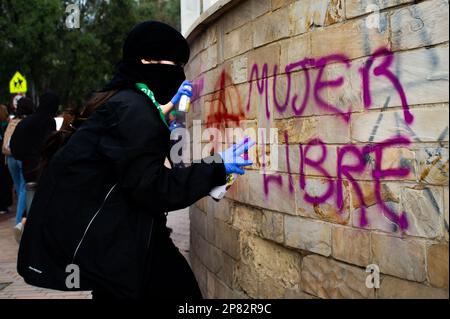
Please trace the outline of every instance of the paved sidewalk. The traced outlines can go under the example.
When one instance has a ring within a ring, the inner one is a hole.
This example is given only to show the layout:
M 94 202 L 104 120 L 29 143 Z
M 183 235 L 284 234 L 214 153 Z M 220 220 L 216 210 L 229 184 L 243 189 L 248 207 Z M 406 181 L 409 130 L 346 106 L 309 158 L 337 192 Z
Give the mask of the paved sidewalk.
M 6 216 L 0 216 L 0 299 L 91 299 L 91 292 L 64 292 L 40 288 L 28 285 L 23 280 L 16 272 L 16 262 L 18 246 L 13 237 L 14 215 L 11 213 Z M 189 245 L 189 215 L 187 209 L 169 213 L 167 225 L 173 229 L 171 237 L 175 244 L 188 261 Z
M 190 231 L 189 208 L 184 209 L 168 213 L 167 220 L 167 226 L 172 228 L 171 238 L 175 244 L 179 249 L 190 265 L 189 253 L 190 239 Z
M 64 292 L 40 288 L 28 285 L 23 280 L 18 274 L 16 270 L 16 264 L 18 245 L 14 239 L 13 232 L 13 228 L 15 220 L 13 214 L 8 214 L 8 217 L 4 216 L 0 221 L 0 299 L 91 299 L 91 292 Z

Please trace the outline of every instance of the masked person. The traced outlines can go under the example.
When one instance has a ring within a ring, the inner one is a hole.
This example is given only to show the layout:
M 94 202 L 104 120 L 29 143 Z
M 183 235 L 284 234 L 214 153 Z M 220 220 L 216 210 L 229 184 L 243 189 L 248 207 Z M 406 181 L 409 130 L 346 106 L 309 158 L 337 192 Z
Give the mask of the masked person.
M 168 25 L 154 21 L 146 21 L 136 26 L 125 40 L 122 60 L 112 81 L 88 103 L 85 111 L 90 114 L 69 139 L 52 157 L 41 176 L 21 242 L 18 259 L 18 271 L 27 283 L 42 287 L 64 290 L 76 289 L 93 290 L 93 298 L 169 298 L 196 299 L 202 297 L 196 280 L 187 262 L 170 239 L 170 232 L 166 225 L 166 213 L 186 207 L 208 194 L 214 187 L 225 184 L 227 173 L 244 173 L 242 167 L 252 163 L 239 156 L 253 144 L 248 141 L 185 168 L 165 168 L 164 162 L 169 153 L 170 131 L 163 115 L 187 92 L 183 90 L 184 73 L 183 65 L 188 62 L 190 52 L 187 42 L 180 33 Z

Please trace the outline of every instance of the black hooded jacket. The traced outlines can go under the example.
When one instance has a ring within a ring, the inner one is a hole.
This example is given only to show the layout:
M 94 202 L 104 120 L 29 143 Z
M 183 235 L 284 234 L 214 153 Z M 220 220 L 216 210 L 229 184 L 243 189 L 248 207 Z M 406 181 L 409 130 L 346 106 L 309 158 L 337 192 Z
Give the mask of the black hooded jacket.
M 18 271 L 28 284 L 54 289 L 69 290 L 66 285 L 68 264 L 76 264 L 81 271 L 80 289 L 104 291 L 119 298 L 137 298 L 150 295 L 163 298 L 176 297 L 183 289 L 183 282 L 176 282 L 182 272 L 196 284 L 191 271 L 170 240 L 164 213 L 189 206 L 209 193 L 212 188 L 225 183 L 226 173 L 219 155 L 214 156 L 215 163 L 195 163 L 186 168 L 167 169 L 164 165 L 164 161 L 169 152 L 170 131 L 162 121 L 156 108 L 147 96 L 136 89 L 123 89 L 97 109 L 92 115 L 74 134 L 65 146 L 56 153 L 41 176 L 21 242 L 18 259 Z

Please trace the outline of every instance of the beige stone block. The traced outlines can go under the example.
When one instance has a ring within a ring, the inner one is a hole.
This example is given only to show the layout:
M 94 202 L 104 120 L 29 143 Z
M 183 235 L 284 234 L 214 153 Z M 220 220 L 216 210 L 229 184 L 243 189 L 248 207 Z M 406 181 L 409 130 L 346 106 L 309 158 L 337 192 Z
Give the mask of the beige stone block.
M 260 17 L 253 21 L 254 47 L 258 47 L 266 44 L 283 38 L 289 36 L 289 28 L 288 9 L 289 8 L 285 7 L 280 9 L 266 14 Z
M 404 7 L 397 10 L 390 16 L 390 23 L 392 31 L 392 50 L 405 50 L 425 46 L 429 46 L 445 42 L 449 40 L 449 24 L 448 20 L 449 10 L 449 6 L 448 1 L 436 0 L 422 2 L 418 4 Z
M 255 120 L 257 117 L 258 108 L 255 107 L 247 109 L 249 91 L 250 84 L 248 82 L 244 82 L 235 86 L 236 91 L 238 98 L 238 104 L 243 111 L 245 116 L 245 119 L 250 120 Z
M 359 70 L 358 69 L 359 64 L 350 62 L 348 64 L 340 62 L 330 61 L 324 69 L 323 75 L 321 81 L 331 83 L 342 79 L 342 85 L 335 87 L 327 87 L 319 92 L 319 96 L 328 104 L 335 108 L 324 108 L 317 105 L 314 114 L 341 114 L 342 119 L 345 120 L 345 114 L 363 111 L 362 90 L 362 83 Z M 311 100 L 315 95 L 311 94 Z M 341 52 L 345 55 L 346 55 L 346 52 Z M 343 122 L 343 125 L 349 123 Z
M 345 0 L 346 18 L 350 18 L 366 14 L 367 13 L 376 11 L 376 9 L 380 10 L 404 4 L 413 2 L 413 0 L 369 0 L 365 1 L 357 0 Z
M 218 273 L 223 267 L 224 262 L 223 259 L 223 252 L 215 246 L 210 243 L 196 233 L 191 233 L 191 239 L 190 244 L 191 242 L 190 248 L 198 258 L 201 263 L 212 273 Z
M 396 183 L 388 182 L 383 182 L 380 187 L 379 194 L 380 197 L 383 202 L 392 202 L 397 204 L 400 203 L 400 193 L 402 186 Z M 375 182 L 367 182 L 359 181 L 357 184 L 362 194 L 362 197 L 365 204 L 368 207 L 378 204 L 377 192 Z M 360 208 L 363 204 L 360 199 L 355 188 L 356 186 L 351 185 L 352 204 L 353 208 Z
M 272 4 L 271 9 L 274 10 L 278 9 L 284 6 L 286 6 L 290 4 L 296 0 L 272 0 L 271 3 Z
M 269 275 L 264 274 L 260 274 L 259 278 L 258 287 L 258 298 L 265 299 L 280 299 L 284 296 L 284 292 L 286 288 L 284 288 L 282 284 L 279 280 L 279 278 L 274 278 Z
M 365 211 L 367 224 L 363 226 L 362 219 L 362 212 L 361 208 L 355 209 L 352 214 L 352 218 L 353 226 L 355 227 L 374 230 L 378 230 L 389 233 L 395 236 L 401 236 L 401 230 L 398 224 L 380 207 L 381 206 L 377 204 L 367 207 Z M 399 204 L 392 201 L 386 201 L 385 204 L 390 211 L 398 217 L 401 213 Z
M 345 225 L 350 223 L 350 195 L 348 181 L 343 181 L 343 206 L 341 211 L 337 206 L 337 194 L 335 181 L 331 179 L 306 177 L 305 180 L 305 188 L 304 190 L 297 186 L 297 207 L 299 215 Z M 333 190 L 330 197 L 329 197 L 319 204 L 314 204 L 306 201 L 306 195 L 316 198 L 326 195 L 331 186 Z
M 222 281 L 229 287 L 231 288 L 235 288 L 236 286 L 236 269 L 238 262 L 231 257 L 227 254 L 223 252 L 222 255 L 222 262 L 223 260 L 222 268 L 217 272 L 216 276 Z
M 207 272 L 206 268 L 192 251 L 190 251 L 190 264 L 197 281 L 200 288 L 202 292 L 206 292 L 207 278 Z
M 280 243 L 284 243 L 284 220 L 283 215 L 275 212 L 264 210 L 262 216 L 261 231 L 262 237 Z
M 273 75 L 273 69 L 276 64 L 279 68 L 280 61 L 280 57 L 281 47 L 279 43 L 275 43 L 261 48 L 254 49 L 248 53 L 247 64 L 247 77 L 248 81 L 255 81 L 264 77 L 262 75 L 264 64 L 268 64 L 268 75 L 271 76 Z M 254 65 L 258 66 L 258 75 L 254 70 Z M 273 90 L 270 84 L 268 87 L 270 93 Z M 255 82 L 254 89 L 257 90 L 257 86 Z
M 359 70 L 360 64 L 356 63 L 345 64 L 332 58 L 323 68 L 323 72 L 319 80 L 319 68 L 310 68 L 313 64 L 297 65 L 290 73 L 291 89 L 289 97 L 289 102 L 286 108 L 281 110 L 274 108 L 275 118 L 284 118 L 317 115 L 338 115 L 343 125 L 348 126 L 351 112 L 359 112 L 363 109 L 362 100 L 362 88 Z M 287 96 L 286 89 L 288 82 L 288 75 L 277 76 L 276 82 L 277 94 L 279 104 L 284 107 L 285 97 Z M 319 81 L 324 82 L 332 82 L 341 81 L 342 83 L 338 86 L 331 87 L 329 86 L 319 90 L 315 87 Z M 283 65 L 283 61 L 289 61 L 288 52 L 282 47 L 289 47 L 288 43 L 282 42 L 281 65 Z M 289 62 L 300 63 L 301 59 L 296 59 Z M 309 34 L 299 37 L 309 39 Z M 309 50 L 309 47 L 302 47 L 303 50 Z M 297 43 L 297 45 L 303 45 L 302 41 Z M 289 53 L 290 56 L 295 53 Z M 311 54 L 306 57 L 310 58 Z M 271 78 L 270 81 L 276 80 Z
M 194 80 L 201 74 L 200 70 L 201 60 L 200 62 L 201 57 L 199 56 L 196 57 L 191 59 L 189 63 L 184 68 L 186 76 L 188 79 L 192 79 Z
M 232 30 L 244 24 L 249 23 L 256 18 L 262 15 L 270 10 L 271 6 L 270 0 L 250 0 L 246 1 L 242 1 L 236 6 L 226 13 L 223 19 L 224 25 L 224 31 L 227 33 Z
M 213 299 L 231 299 L 234 293 L 233 290 L 215 275 L 208 271 L 207 276 L 207 286 L 208 298 Z
M 263 215 L 262 210 L 252 207 L 241 205 L 234 205 L 232 213 L 232 223 L 233 227 L 242 231 L 246 231 L 251 233 L 255 235 L 260 235 L 261 232 L 262 218 Z
M 203 94 L 205 95 L 213 93 L 217 90 L 218 90 L 218 86 L 217 84 L 220 77 L 220 72 L 221 72 L 220 68 L 217 68 L 210 70 L 201 75 L 200 79 L 202 79 L 204 84 L 203 89 Z
M 243 176 L 239 177 L 231 187 L 230 187 L 225 195 L 225 198 L 236 201 L 244 203 L 248 203 L 249 188 L 248 179 L 246 176 L 249 172 Z
M 350 130 L 348 126 L 342 123 L 342 119 L 337 116 L 319 116 L 321 117 L 301 118 L 297 118 L 286 120 L 278 120 L 274 122 L 275 126 L 278 130 L 279 138 L 280 142 L 284 137 L 284 131 L 287 131 L 288 137 L 290 143 L 307 143 L 313 139 L 320 138 L 325 143 L 348 143 L 350 140 Z M 327 126 L 326 130 L 322 129 Z
M 444 227 L 445 238 L 448 243 L 449 239 L 449 190 L 448 186 L 444 188 L 444 218 L 445 222 Z
M 378 294 L 378 298 L 385 299 L 448 299 L 449 295 L 448 290 L 443 290 L 434 288 L 421 284 L 388 276 L 383 276 L 380 284 L 380 288 Z
M 285 215 L 284 218 L 285 243 L 287 246 L 311 252 L 327 256 L 331 255 L 331 226 L 330 224 L 319 221 Z
M 282 298 L 285 288 L 289 288 L 298 287 L 300 280 L 300 255 L 294 251 L 285 248 L 269 241 L 248 234 L 242 233 L 241 240 L 241 262 L 238 267 L 237 281 L 239 286 L 251 297 L 274 298 Z
M 322 168 L 326 170 L 331 177 L 337 177 L 337 146 L 331 145 L 325 145 L 325 152 L 320 145 L 311 145 L 306 153 L 306 146 L 303 146 L 303 152 L 304 156 L 313 161 L 319 161 L 324 156 L 324 160 L 321 166 Z M 310 176 L 319 176 L 323 177 L 323 173 L 320 172 L 315 168 L 305 164 L 304 167 L 304 174 Z
M 449 153 L 448 148 L 427 146 L 419 148 L 416 152 L 416 158 L 418 169 L 417 178 L 419 182 L 427 184 L 440 185 L 448 185 L 449 177 Z
M 228 200 L 229 199 L 223 198 L 223 199 L 217 202 L 213 200 L 207 202 L 212 204 L 209 208 L 208 212 L 211 212 L 214 216 L 216 218 L 226 223 L 231 223 L 232 213 L 232 207 L 233 203 Z
M 391 66 L 387 67 L 398 79 L 406 96 L 408 105 L 415 105 L 437 103 L 448 103 L 449 99 L 448 81 L 449 75 L 449 52 L 448 46 L 439 46 L 441 47 L 428 48 L 399 52 L 395 52 Z M 400 95 L 390 80 L 384 76 L 375 76 L 372 70 L 385 61 L 386 57 L 379 57 L 373 62 L 373 66 L 370 70 L 370 89 L 372 101 L 371 109 L 378 108 L 402 106 Z M 367 58 L 361 60 L 352 62 L 356 66 L 365 62 Z M 401 113 L 398 121 L 401 123 L 404 117 Z M 421 120 L 416 117 L 415 121 Z
M 218 64 L 218 49 L 217 44 L 215 44 L 210 46 L 200 54 L 202 54 L 202 62 L 200 70 L 203 73 L 211 69 L 215 68 Z
M 353 299 L 369 298 L 374 298 L 375 294 L 374 289 L 370 289 L 365 286 L 367 274 L 364 270 L 356 267 L 347 265 L 330 259 L 315 255 L 310 255 L 303 258 L 302 265 L 302 287 L 306 293 L 322 298 L 344 299 L 355 298 Z
M 288 178 L 285 174 L 281 174 L 283 182 L 281 186 L 274 182 L 269 182 L 267 185 L 268 191 L 267 196 L 264 191 L 264 175 L 256 171 L 249 171 L 241 178 L 246 179 L 248 186 L 248 192 L 247 194 L 248 198 L 247 203 L 254 206 L 260 207 L 265 209 L 278 211 L 294 215 L 296 214 L 295 197 L 295 192 L 290 193 L 288 187 Z
M 386 25 L 387 19 L 385 13 L 380 13 L 380 28 L 367 28 L 365 19 L 354 20 L 330 26 L 325 28 L 312 31 L 311 36 L 311 41 L 312 51 L 314 55 L 319 57 L 339 53 L 345 54 L 350 59 L 366 56 L 370 54 L 377 49 L 381 47 L 387 47 L 389 39 L 389 31 Z
M 209 242 L 213 244 L 215 243 L 216 233 L 217 232 L 216 225 L 216 220 L 214 216 L 214 212 L 212 210 L 208 209 L 208 213 L 206 215 L 206 220 L 205 218 L 206 224 L 206 234 L 205 239 Z M 208 197 L 208 206 L 210 206 L 210 204 L 209 203 L 213 201 L 213 199 Z
M 370 234 L 368 231 L 336 226 L 332 230 L 332 256 L 336 259 L 352 264 L 364 267 L 370 264 L 371 257 L 370 254 Z
M 195 231 L 190 233 L 190 251 L 192 251 L 198 258 L 200 262 L 204 265 L 206 265 L 208 261 L 208 250 L 209 250 L 207 241 L 196 232 Z
M 301 34 L 307 32 L 313 28 L 325 26 L 338 22 L 343 21 L 344 17 L 344 1 L 340 0 L 304 0 L 300 1 L 297 1 L 289 7 L 290 30 L 292 35 Z
M 271 0 L 250 0 L 251 6 L 252 18 L 253 20 L 258 17 L 266 13 L 271 10 Z
M 429 280 L 430 284 L 436 287 L 441 288 L 449 288 L 449 248 L 448 244 L 435 244 L 427 247 L 427 268 Z
M 247 69 L 248 59 L 247 55 L 244 54 L 233 59 L 231 63 L 232 65 L 232 71 L 231 75 L 233 84 L 238 84 L 246 82 L 248 80 L 247 75 L 248 74 Z M 245 99 L 243 102 L 247 102 Z
M 206 238 L 206 214 L 195 206 L 191 206 L 190 211 L 190 226 L 203 237 Z
M 290 64 L 295 63 L 308 57 L 311 57 L 311 40 L 309 34 L 304 34 L 286 39 L 279 42 L 281 46 L 281 51 L 279 67 L 279 73 L 285 73 L 285 67 Z
M 426 280 L 425 257 L 425 247 L 424 242 L 416 240 L 409 240 L 373 233 L 371 239 L 373 263 L 378 265 L 382 273 L 387 274 L 414 281 L 422 282 Z
M 223 49 L 224 59 L 228 59 L 234 57 L 243 53 L 249 50 L 253 47 L 253 36 L 254 36 L 251 24 L 247 24 L 224 35 L 224 42 Z
M 239 235 L 240 231 L 237 229 L 231 226 L 216 219 L 215 222 L 215 242 L 217 247 L 218 247 L 235 259 L 239 259 L 240 252 L 239 251 Z
M 198 200 L 195 205 L 197 206 L 197 208 L 204 212 L 208 211 L 207 210 L 207 198 L 203 198 L 199 200 Z
M 430 142 L 439 140 L 448 141 L 448 130 L 445 132 L 448 122 L 448 106 L 440 106 L 428 107 L 411 109 L 414 119 L 413 124 L 407 125 L 402 121 L 403 117 L 403 111 L 385 111 L 381 122 L 379 122 L 379 113 L 375 112 L 360 114 L 355 114 L 352 123 L 352 139 L 357 142 L 380 142 L 396 136 L 399 134 L 409 138 L 411 142 L 415 141 Z M 376 134 L 373 134 L 372 129 L 378 123 Z
M 237 271 L 236 278 L 239 289 L 243 290 L 245 294 L 252 298 L 259 298 L 258 293 L 258 273 L 254 271 L 251 265 L 243 263 L 239 263 L 237 267 Z
M 299 174 L 299 146 L 296 144 L 291 144 L 286 147 L 286 144 L 278 146 L 278 171 L 281 172 L 286 173 L 290 172 L 292 174 Z M 289 162 L 289 171 L 288 168 L 288 160 Z M 286 157 L 286 153 L 288 154 Z
M 416 155 L 414 150 L 410 149 L 411 146 L 402 147 L 398 145 L 394 145 L 392 146 L 383 148 L 382 152 L 383 154 L 381 162 L 381 169 L 385 170 L 403 168 L 407 168 L 409 171 L 407 175 L 402 177 L 394 176 L 387 176 L 382 180 L 389 181 L 397 180 L 406 181 L 416 181 L 416 174 L 417 170 Z M 362 173 L 351 173 L 351 174 L 355 180 L 363 180 L 361 181 L 373 180 L 373 172 L 376 168 L 376 153 L 373 151 L 364 156 L 365 167 Z M 344 166 L 356 166 L 359 162 L 359 158 L 350 152 L 344 153 L 342 164 Z M 360 151 L 362 151 L 363 147 L 360 147 Z
M 203 48 L 204 42 L 202 41 L 194 41 L 190 46 L 190 62 L 187 66 L 188 68 L 190 64 L 191 64 L 193 59 L 196 58 L 199 53 L 203 50 L 204 50 L 204 46 Z M 187 72 L 186 73 L 187 75 Z
M 443 214 L 443 191 L 441 188 L 433 187 L 426 187 L 428 188 L 420 189 L 404 188 L 400 194 L 402 211 L 407 212 L 408 224 L 406 233 L 410 235 L 428 238 L 435 238 L 443 236 L 444 221 Z
M 251 15 L 251 5 L 250 1 L 243 1 L 224 14 L 223 20 L 223 32 L 228 33 L 233 30 L 245 24 L 250 22 L 252 18 Z

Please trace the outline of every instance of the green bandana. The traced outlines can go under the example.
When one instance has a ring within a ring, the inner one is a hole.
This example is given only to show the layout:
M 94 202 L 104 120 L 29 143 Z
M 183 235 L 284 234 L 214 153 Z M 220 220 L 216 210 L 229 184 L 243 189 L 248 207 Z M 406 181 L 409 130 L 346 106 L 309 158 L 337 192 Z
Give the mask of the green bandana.
M 164 124 L 168 127 L 168 125 L 166 121 L 165 116 L 162 110 L 160 105 L 156 100 L 154 96 L 154 93 L 150 90 L 146 84 L 142 83 L 136 83 L 136 87 L 141 91 L 146 94 L 155 105 L 157 108 L 159 112 L 161 118 Z

